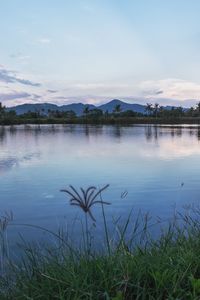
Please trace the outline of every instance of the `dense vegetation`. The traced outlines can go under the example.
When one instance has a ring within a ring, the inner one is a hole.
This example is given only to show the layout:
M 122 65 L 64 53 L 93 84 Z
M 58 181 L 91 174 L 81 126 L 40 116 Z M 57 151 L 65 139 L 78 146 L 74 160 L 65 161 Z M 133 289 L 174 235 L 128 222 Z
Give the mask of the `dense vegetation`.
M 29 124 L 33 123 L 38 124 L 56 124 L 75 123 L 112 124 L 116 124 L 147 123 L 190 123 L 200 123 L 200 101 L 196 107 L 192 107 L 189 109 L 184 109 L 181 107 L 164 108 L 158 104 L 152 105 L 151 103 L 147 103 L 145 112 L 144 114 L 135 112 L 131 110 L 126 111 L 122 111 L 120 105 L 116 105 L 112 112 L 109 113 L 108 111 L 104 112 L 99 109 L 90 109 L 86 106 L 81 116 L 77 116 L 74 111 L 57 111 L 49 110 L 46 113 L 43 109 L 32 112 L 28 112 L 21 115 L 16 115 L 16 111 L 9 111 L 4 107 L 0 104 L 0 124 L 4 125 L 17 124 Z
M 10 264 L 6 276 L 4 271 L 1 281 L 0 299 L 37 299 L 41 300 L 64 299 L 118 300 L 147 299 L 157 300 L 166 299 L 189 299 L 194 300 L 200 299 L 200 211 L 197 207 L 182 213 L 176 213 L 172 219 L 154 222 L 148 214 L 135 216 L 130 213 L 125 222 L 120 222 L 120 218 L 114 222 L 115 230 L 111 233 L 107 225 L 105 206 L 110 204 L 102 200 L 101 195 L 106 185 L 100 192 L 94 187 L 90 187 L 86 190 L 77 191 L 73 188 L 64 190 L 70 197 L 70 203 L 80 208 L 85 216 L 85 224 L 82 228 L 79 246 L 73 245 L 73 241 L 69 239 L 68 234 L 53 234 L 58 240 L 57 247 L 32 248 L 28 245 L 23 245 L 26 255 L 21 264 Z M 96 239 L 92 229 L 96 221 L 92 213 L 92 206 L 99 204 L 102 211 L 105 244 L 99 249 L 95 247 Z M 7 227 L 12 220 L 7 216 L 1 219 L 1 240 L 2 242 Z M 156 239 L 152 235 L 151 229 L 160 225 L 159 234 Z

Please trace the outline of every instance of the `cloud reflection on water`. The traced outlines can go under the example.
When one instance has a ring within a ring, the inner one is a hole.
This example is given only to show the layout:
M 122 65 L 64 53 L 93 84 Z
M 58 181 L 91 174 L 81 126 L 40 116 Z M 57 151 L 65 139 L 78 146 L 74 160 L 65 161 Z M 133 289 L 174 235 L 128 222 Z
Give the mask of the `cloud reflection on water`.
M 0 126 L 0 173 L 3 173 L 15 167 L 28 166 L 33 165 L 41 161 L 41 155 L 44 163 L 52 153 L 57 154 L 57 161 L 69 159 L 72 157 L 80 160 L 87 157 L 92 159 L 98 156 L 100 158 L 112 158 L 114 152 L 116 157 L 118 156 L 130 158 L 134 155 L 145 158 L 161 159 L 176 159 L 200 154 L 200 148 L 199 144 L 200 138 L 200 126 L 160 126 L 152 125 L 116 126 L 64 125 L 23 125 L 21 126 Z
M 38 160 L 40 156 L 40 153 L 29 153 L 21 157 L 10 157 L 12 156 L 1 157 L 1 154 L 0 157 L 0 174 L 4 173 L 15 167 L 24 166 L 30 166 L 30 164 L 32 164 L 36 162 L 36 160 Z

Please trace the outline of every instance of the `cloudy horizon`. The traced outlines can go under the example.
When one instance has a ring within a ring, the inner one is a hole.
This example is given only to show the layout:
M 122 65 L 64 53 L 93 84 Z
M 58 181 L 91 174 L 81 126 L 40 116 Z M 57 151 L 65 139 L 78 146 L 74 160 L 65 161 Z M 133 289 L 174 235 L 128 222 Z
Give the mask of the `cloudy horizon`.
M 7 106 L 11 106 L 26 103 L 41 103 L 48 102 L 60 105 L 75 102 L 81 102 L 99 105 L 115 98 L 131 103 L 158 102 L 162 105 L 182 105 L 187 107 L 195 105 L 200 99 L 200 80 L 199 76 L 200 62 L 200 23 L 198 13 L 200 6 L 200 2 L 196 0 L 189 2 L 185 0 L 170 0 L 166 2 L 155 0 L 128 1 L 85 0 L 67 1 L 59 0 L 54 3 L 46 0 L 41 1 L 9 0 L 1 4 L 0 19 L 2 44 L 0 51 L 0 102 Z

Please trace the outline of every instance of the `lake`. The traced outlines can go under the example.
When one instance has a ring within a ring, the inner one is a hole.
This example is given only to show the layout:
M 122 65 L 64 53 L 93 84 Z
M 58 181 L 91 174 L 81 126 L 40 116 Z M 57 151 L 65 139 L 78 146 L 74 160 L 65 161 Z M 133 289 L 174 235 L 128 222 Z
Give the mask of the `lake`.
M 136 211 L 141 210 L 150 212 L 153 216 L 168 217 L 173 213 L 175 207 L 180 208 L 186 205 L 199 203 L 200 199 L 200 127 L 191 125 L 173 126 L 137 125 L 125 127 L 118 126 L 62 125 L 22 125 L 0 127 L 0 191 L 1 215 L 6 211 L 12 211 L 14 216 L 14 224 L 35 224 L 55 231 L 61 224 L 66 223 L 70 227 L 74 219 L 82 216 L 82 212 L 76 207 L 70 206 L 67 196 L 59 191 L 71 184 L 77 188 L 81 187 L 85 188 L 91 185 L 101 187 L 107 183 L 111 186 L 103 193 L 103 199 L 113 203 L 105 208 L 109 222 L 113 217 L 122 216 L 126 217 L 132 208 Z M 10 243 L 15 243 L 20 233 L 25 239 L 34 240 L 41 236 L 39 231 L 21 226 L 13 226 L 9 229 Z M 95 206 L 94 215 L 97 220 L 97 225 L 101 214 L 101 207 Z M 123 199 L 122 195 L 127 192 L 127 196 Z M 77 228 L 76 237 L 80 234 Z

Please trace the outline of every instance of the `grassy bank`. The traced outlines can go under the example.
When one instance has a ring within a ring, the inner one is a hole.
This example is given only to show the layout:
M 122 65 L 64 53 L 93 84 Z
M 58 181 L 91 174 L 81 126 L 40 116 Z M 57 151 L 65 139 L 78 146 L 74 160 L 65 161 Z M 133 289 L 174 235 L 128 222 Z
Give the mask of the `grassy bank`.
M 44 257 L 42 263 L 38 264 L 35 256 L 31 258 L 32 263 L 27 271 L 18 270 L 16 285 L 6 298 L 1 295 L 1 299 L 93 299 L 113 299 L 111 300 L 129 299 L 200 299 L 200 257 L 199 253 L 200 245 L 200 233 L 190 235 L 188 239 L 181 235 L 173 241 L 169 236 L 165 236 L 160 240 L 153 244 L 147 249 L 136 248 L 134 252 L 130 253 L 122 248 L 112 253 L 111 256 L 99 255 L 83 256 L 79 255 L 78 260 L 70 255 L 63 255 L 61 262 L 56 256 L 46 259 Z
M 1 292 L 0 299 L 64 299 L 107 299 L 117 300 L 146 299 L 200 299 L 200 209 L 194 209 L 183 214 L 176 213 L 170 221 L 166 222 L 158 221 L 154 223 L 148 215 L 140 215 L 136 218 L 130 214 L 125 222 L 115 222 L 115 232 L 109 232 L 107 225 L 104 202 L 95 198 L 92 205 L 100 204 L 104 227 L 104 245 L 99 250 L 95 246 L 95 237 L 92 233 L 91 227 L 96 221 L 91 213 L 91 202 L 85 203 L 87 205 L 78 208 L 83 209 L 86 221 L 81 231 L 83 235 L 79 246 L 74 246 L 68 239 L 64 239 L 64 235 L 58 235 L 59 248 L 48 247 L 41 249 L 33 249 L 26 245 L 24 249 L 26 257 L 19 265 L 10 264 L 10 272 L 1 279 Z M 160 233 L 158 238 L 153 238 L 151 229 L 160 225 Z M 90 194 L 85 192 L 85 201 Z M 73 204 L 78 203 L 73 200 Z

